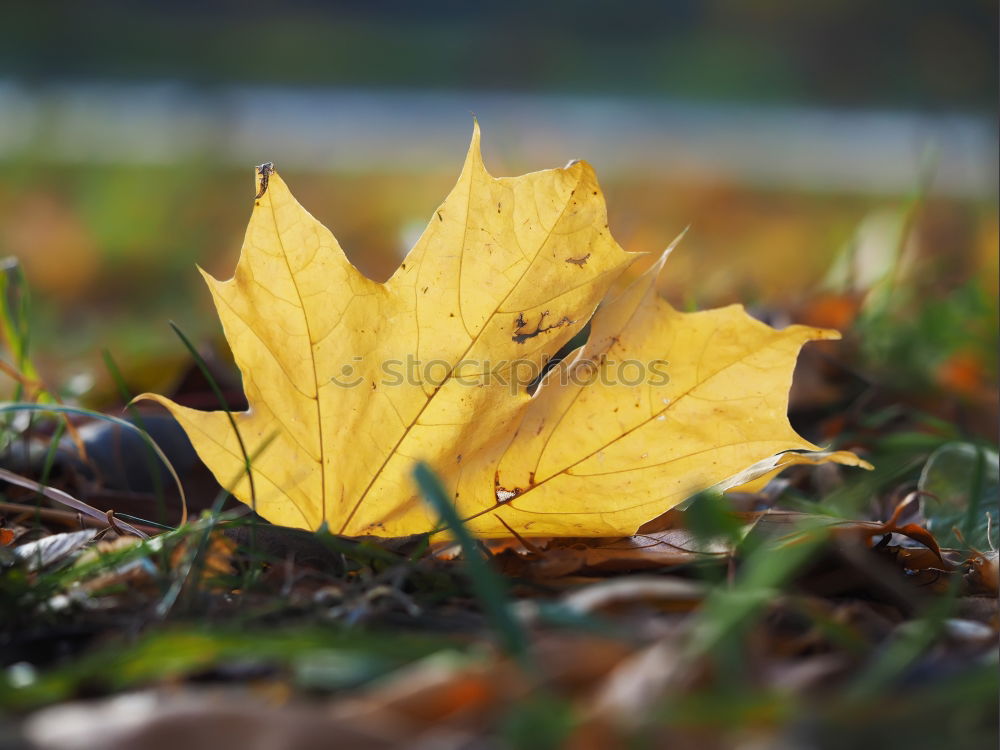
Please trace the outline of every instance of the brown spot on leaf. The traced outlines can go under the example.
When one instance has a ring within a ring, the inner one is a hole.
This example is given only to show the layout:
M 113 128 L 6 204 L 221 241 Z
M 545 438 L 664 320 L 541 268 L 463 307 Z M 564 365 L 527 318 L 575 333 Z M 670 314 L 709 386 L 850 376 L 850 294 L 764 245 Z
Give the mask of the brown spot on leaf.
M 552 329 L 572 324 L 574 321 L 570 320 L 567 316 L 563 316 L 559 321 L 547 326 L 544 325 L 545 318 L 549 315 L 549 311 L 543 311 L 540 316 L 538 323 L 534 330 L 526 331 L 521 331 L 527 324 L 524 318 L 523 313 L 519 313 L 515 325 L 516 332 L 512 337 L 513 341 L 520 344 Z

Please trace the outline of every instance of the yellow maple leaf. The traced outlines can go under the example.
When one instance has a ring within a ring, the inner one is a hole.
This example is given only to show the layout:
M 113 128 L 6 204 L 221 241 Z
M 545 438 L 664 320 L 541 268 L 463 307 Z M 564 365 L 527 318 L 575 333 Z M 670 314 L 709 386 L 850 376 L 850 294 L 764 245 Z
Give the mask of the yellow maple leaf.
M 233 416 L 252 460 L 257 512 L 274 523 L 315 529 L 325 521 L 336 534 L 398 536 L 428 531 L 437 521 L 418 496 L 410 474 L 416 460 L 428 461 L 454 493 L 454 502 L 472 530 L 484 536 L 509 536 L 500 518 L 524 536 L 599 536 L 627 534 L 692 494 L 739 474 L 741 485 L 756 478 L 747 469 L 781 452 L 817 449 L 794 432 L 787 420 L 787 396 L 798 351 L 807 340 L 837 338 L 838 333 L 795 325 L 779 332 L 749 317 L 740 306 L 687 314 L 678 312 L 655 293 L 662 260 L 613 300 L 604 300 L 611 284 L 638 255 L 623 251 L 608 232 L 604 200 L 591 167 L 584 162 L 512 178 L 492 178 L 482 164 L 477 125 L 461 177 L 397 272 L 384 284 L 369 280 L 351 265 L 333 235 L 297 203 L 278 174 L 265 171 L 234 278 L 223 283 L 204 273 L 242 377 L 250 409 Z M 239 442 L 225 412 L 200 412 L 147 393 L 171 411 L 218 480 L 247 504 L 252 497 Z M 593 316 L 588 343 L 550 370 L 533 394 L 526 386 Z

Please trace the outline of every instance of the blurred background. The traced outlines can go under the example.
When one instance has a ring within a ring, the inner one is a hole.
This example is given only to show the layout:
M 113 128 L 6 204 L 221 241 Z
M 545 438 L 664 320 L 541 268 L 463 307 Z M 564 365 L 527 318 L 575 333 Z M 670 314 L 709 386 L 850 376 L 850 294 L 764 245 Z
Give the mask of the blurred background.
M 166 323 L 172 318 L 197 342 L 217 342 L 221 332 L 195 264 L 223 278 L 231 275 L 253 199 L 253 165 L 273 160 L 304 205 L 332 229 L 360 269 L 378 280 L 388 277 L 458 175 L 476 114 L 483 128 L 486 166 L 498 176 L 589 160 L 603 183 L 613 234 L 628 251 L 659 251 L 687 226 L 691 229 L 670 264 L 663 292 L 678 305 L 697 308 L 742 300 L 773 322 L 807 322 L 842 327 L 867 372 L 910 388 L 932 407 L 944 393 L 969 413 L 995 413 L 997 264 L 997 3 L 993 0 L 813 0 L 682 0 L 623 4 L 593 0 L 479 2 L 171 2 L 43 2 L 7 4 L 0 60 L 0 255 L 17 257 L 31 292 L 31 350 L 48 384 L 99 408 L 113 391 L 100 352 L 111 351 L 134 391 L 169 389 L 189 359 Z

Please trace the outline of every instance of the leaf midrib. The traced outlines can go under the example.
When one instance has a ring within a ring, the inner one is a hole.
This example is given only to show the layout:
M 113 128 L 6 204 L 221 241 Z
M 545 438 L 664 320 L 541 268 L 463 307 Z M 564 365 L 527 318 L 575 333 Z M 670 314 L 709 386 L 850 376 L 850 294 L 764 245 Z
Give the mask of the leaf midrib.
M 269 203 L 277 240 L 281 250 L 281 254 L 296 294 L 306 328 L 306 332 L 310 350 L 310 365 L 312 370 L 316 409 L 319 456 L 318 460 L 320 472 L 321 524 L 326 518 L 326 498 L 325 453 L 321 400 L 319 396 L 319 387 L 315 351 L 308 313 L 301 294 L 295 274 L 291 267 L 278 223 L 273 199 Z
M 342 524 L 338 533 L 343 534 L 365 499 L 403 442 L 411 433 L 413 428 L 444 386 L 453 376 L 455 365 L 452 364 L 447 375 L 427 398 L 413 419 L 404 429 L 402 433 L 371 478 Z M 461 362 L 478 341 L 490 322 L 497 314 L 513 293 L 520 285 L 527 274 L 534 266 L 552 235 L 554 229 L 563 219 L 570 204 L 570 200 L 566 200 L 557 218 L 549 229 L 534 256 L 517 280 L 510 288 L 508 292 L 484 321 L 476 335 L 472 338 L 463 353 L 456 358 L 455 363 Z M 574 194 L 582 181 L 583 173 L 581 169 L 569 196 Z M 470 210 L 473 192 L 471 185 L 467 198 L 467 215 Z M 463 259 L 467 248 L 463 239 L 462 253 Z M 462 238 L 467 237 L 468 221 Z M 459 310 L 461 315 L 461 302 L 459 298 Z

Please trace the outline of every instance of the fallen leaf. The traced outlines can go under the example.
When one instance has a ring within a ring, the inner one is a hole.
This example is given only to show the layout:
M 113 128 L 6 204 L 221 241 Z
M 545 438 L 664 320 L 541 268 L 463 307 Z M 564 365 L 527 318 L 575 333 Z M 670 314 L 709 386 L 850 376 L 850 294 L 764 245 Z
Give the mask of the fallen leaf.
M 996 641 L 997 635 L 993 628 L 977 621 L 957 618 L 948 618 L 944 623 L 945 632 L 949 638 L 957 643 L 974 646 L 980 646 L 989 645 Z
M 690 531 L 681 527 L 617 538 L 559 538 L 550 540 L 542 551 L 527 561 L 512 550 L 497 557 L 503 570 L 519 576 L 540 579 L 560 578 L 569 575 L 587 575 L 660 568 L 709 561 L 724 562 L 731 546 L 720 540 L 705 542 L 700 540 Z
M 965 579 L 973 593 L 986 595 L 996 598 L 1000 589 L 1000 565 L 998 565 L 998 553 L 995 549 L 985 553 L 976 551 L 968 562 L 969 569 L 966 575 Z
M 155 568 L 145 556 L 121 561 L 115 565 L 104 567 L 94 576 L 80 583 L 81 590 L 94 594 L 113 587 L 126 587 L 133 591 L 151 588 L 155 583 Z M 134 536 L 123 536 L 109 541 L 102 540 L 87 548 L 74 562 L 75 567 L 81 568 L 115 555 L 125 552 L 141 544 L 141 540 Z
M 899 525 L 896 518 L 902 510 L 900 505 L 892 517 L 885 521 L 851 520 L 794 511 L 770 510 L 762 512 L 753 525 L 753 532 L 782 543 L 797 544 L 806 536 L 818 531 L 840 541 L 861 543 L 865 547 L 872 547 L 872 538 L 895 534 L 906 537 L 921 545 L 945 568 L 953 567 L 945 559 L 934 535 L 925 528 L 914 523 Z
M 200 568 L 202 578 L 206 580 L 229 576 L 234 572 L 233 559 L 237 546 L 237 542 L 224 534 L 223 530 L 217 528 L 211 534 L 206 544 L 195 535 L 187 537 L 172 552 L 170 558 L 171 567 L 175 569 L 181 567 L 186 559 L 197 553 L 201 555 Z M 199 550 L 200 544 L 205 544 L 204 549 Z
M 657 282 L 665 255 L 617 298 L 605 299 L 613 282 L 638 255 L 624 252 L 608 232 L 604 200 L 591 167 L 584 162 L 512 178 L 492 178 L 482 164 L 477 125 L 461 177 L 397 272 L 384 285 L 368 279 L 352 266 L 332 234 L 298 204 L 276 171 L 260 168 L 256 203 L 234 278 L 224 283 L 204 274 L 239 368 L 250 408 L 233 416 L 254 467 L 247 478 L 244 455 L 227 413 L 197 411 L 146 393 L 172 411 L 219 482 L 273 523 L 314 529 L 326 522 L 336 534 L 398 537 L 432 530 L 437 519 L 421 500 L 410 477 L 415 459 L 427 461 L 453 491 L 455 504 L 471 530 L 485 537 L 509 536 L 508 526 L 524 536 L 621 536 L 697 492 L 739 473 L 745 483 L 771 471 L 774 465 L 746 475 L 747 468 L 785 451 L 817 449 L 792 429 L 786 416 L 789 387 L 799 348 L 808 341 L 838 338 L 834 331 L 794 325 L 779 331 L 753 319 L 739 306 L 682 314 L 657 295 Z M 533 394 L 528 390 L 550 358 L 590 321 L 589 341 L 549 371 Z
M 91 529 L 85 529 L 79 531 L 54 534 L 14 547 L 13 552 L 15 558 L 20 561 L 31 571 L 40 570 L 64 560 L 77 552 L 94 539 L 98 531 Z
M 323 708 L 298 705 L 275 706 L 249 695 L 231 695 L 223 692 L 202 690 L 174 691 L 129 693 L 98 701 L 59 704 L 35 713 L 26 721 L 25 734 L 32 746 L 44 750 L 166 750 L 178 747 L 209 747 L 282 748 L 286 750 L 319 750 L 330 746 L 330 738 L 335 736 L 340 745 L 361 750 L 384 750 L 413 739 L 413 734 L 387 720 L 365 726 L 359 722 L 332 719 Z M 447 749 L 455 745 L 440 744 Z
M 81 567 L 95 562 L 105 556 L 128 550 L 138 545 L 141 541 L 137 537 L 131 536 L 123 536 L 112 539 L 111 541 L 103 540 L 97 542 L 86 550 L 79 557 L 75 562 L 76 566 Z
M 700 582 L 679 578 L 644 576 L 631 576 L 611 579 L 577 589 L 563 596 L 559 604 L 570 611 L 580 614 L 588 614 L 635 602 L 659 602 L 671 605 L 678 609 L 687 609 L 692 607 L 703 599 L 706 593 L 706 587 Z
M 593 698 L 587 712 L 587 722 L 595 724 L 594 731 L 606 723 L 617 726 L 638 727 L 647 716 L 649 712 L 668 693 L 696 672 L 683 658 L 677 643 L 665 638 L 621 661 L 608 677 L 605 683 Z
M 529 692 L 530 686 L 522 672 L 513 664 L 483 659 L 471 660 L 452 653 L 440 652 L 405 667 L 338 703 L 331 711 L 332 717 L 356 720 L 367 726 L 379 726 L 387 721 L 404 720 L 414 727 L 446 724 L 481 726 L 486 717 L 496 712 L 498 707 L 513 696 L 522 697 Z

